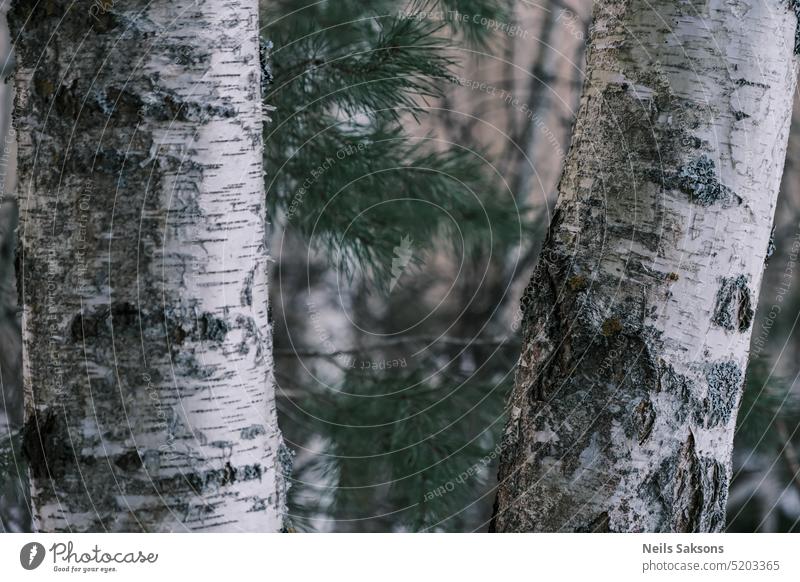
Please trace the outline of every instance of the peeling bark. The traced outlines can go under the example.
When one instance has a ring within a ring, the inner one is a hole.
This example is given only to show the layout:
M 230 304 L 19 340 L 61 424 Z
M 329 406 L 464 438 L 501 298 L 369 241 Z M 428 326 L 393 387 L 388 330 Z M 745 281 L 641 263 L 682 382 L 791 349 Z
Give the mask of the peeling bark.
M 559 187 L 559 201 L 541 257 L 522 300 L 524 315 L 523 343 L 503 446 L 492 531 L 717 531 L 724 528 L 733 436 L 749 345 L 754 299 L 758 294 L 786 150 L 797 66 L 793 52 L 797 20 L 789 5 L 769 0 L 657 2 L 602 0 L 596 4 L 587 63 L 587 80 L 568 158 Z
M 265 194 L 263 185 L 261 76 L 257 0 L 125 0 L 92 7 L 91 2 L 16 0 L 8 16 L 18 56 L 15 123 L 19 145 L 19 291 L 22 314 L 26 418 L 22 449 L 29 459 L 35 527 L 41 531 L 275 531 L 282 528 L 285 514 L 285 466 L 289 457 L 277 428 L 268 308 Z

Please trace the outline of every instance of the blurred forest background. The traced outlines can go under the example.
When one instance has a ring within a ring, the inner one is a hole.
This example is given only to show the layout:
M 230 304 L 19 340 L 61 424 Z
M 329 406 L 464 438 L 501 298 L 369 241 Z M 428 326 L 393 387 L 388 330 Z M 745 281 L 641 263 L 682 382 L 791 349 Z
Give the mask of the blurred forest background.
M 506 400 L 519 350 L 519 303 L 549 222 L 583 82 L 582 67 L 591 18 L 589 0 L 446 0 L 423 2 L 269 0 L 264 3 L 263 34 L 269 80 L 264 92 L 272 120 L 265 128 L 274 267 L 271 283 L 280 425 L 295 456 L 289 505 L 297 531 L 483 531 L 490 517 Z M 775 226 L 774 245 L 759 301 L 744 403 L 739 415 L 729 513 L 729 531 L 800 531 L 800 419 L 797 390 L 800 304 L 797 263 L 800 245 L 800 108 L 796 106 Z M 0 226 L 0 367 L 2 374 L 0 438 L 6 440 L 21 424 L 20 355 L 13 258 L 16 215 L 11 84 L 0 85 L 2 140 Z M 6 532 L 29 528 L 20 467 L 5 461 L 0 499 L 0 527 Z M 7 30 L 0 41 L 4 78 L 14 70 Z

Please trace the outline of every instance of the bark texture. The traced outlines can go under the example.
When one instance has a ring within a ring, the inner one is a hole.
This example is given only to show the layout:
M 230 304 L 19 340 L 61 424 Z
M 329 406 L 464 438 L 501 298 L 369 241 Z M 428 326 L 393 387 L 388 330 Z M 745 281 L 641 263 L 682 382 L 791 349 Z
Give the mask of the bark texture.
M 40 531 L 274 531 L 282 528 L 285 509 L 284 465 L 288 457 L 277 427 L 272 373 L 271 326 L 268 315 L 265 199 L 262 170 L 262 112 L 257 0 L 135 0 L 103 1 L 17 0 L 8 16 L 18 56 L 15 123 L 19 145 L 19 189 L 20 209 L 18 280 L 22 312 L 24 385 L 27 417 L 23 447 L 29 461 L 35 526 Z
M 717 531 L 723 529 L 736 415 L 742 389 L 755 301 L 758 296 L 787 143 L 796 68 L 793 51 L 797 20 L 789 3 L 776 0 L 688 1 L 602 0 L 596 4 L 587 62 L 587 77 L 568 159 L 560 182 L 558 206 L 540 259 L 522 301 L 525 316 L 523 345 L 503 445 L 493 531 Z

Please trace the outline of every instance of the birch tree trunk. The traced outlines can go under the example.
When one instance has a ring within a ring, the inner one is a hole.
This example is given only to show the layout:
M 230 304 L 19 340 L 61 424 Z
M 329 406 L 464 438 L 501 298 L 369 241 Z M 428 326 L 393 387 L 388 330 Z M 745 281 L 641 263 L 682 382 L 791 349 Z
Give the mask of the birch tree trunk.
M 559 188 L 559 201 L 542 255 L 521 303 L 525 314 L 523 345 L 506 429 L 492 529 L 496 531 L 717 531 L 724 527 L 734 431 L 749 346 L 754 305 L 758 295 L 785 156 L 796 72 L 794 48 L 797 20 L 788 3 L 769 0 L 689 1 L 600 0 L 596 6 L 587 60 L 587 77 L 571 148 Z
M 35 527 L 42 531 L 274 531 L 283 528 L 285 488 L 282 466 L 288 457 L 276 421 L 268 307 L 265 199 L 262 171 L 262 112 L 257 0 L 107 0 L 91 2 L 17 0 L 8 16 L 18 56 L 15 123 L 19 145 L 19 290 L 22 308 L 24 386 L 27 420 L 22 445 L 29 462 Z

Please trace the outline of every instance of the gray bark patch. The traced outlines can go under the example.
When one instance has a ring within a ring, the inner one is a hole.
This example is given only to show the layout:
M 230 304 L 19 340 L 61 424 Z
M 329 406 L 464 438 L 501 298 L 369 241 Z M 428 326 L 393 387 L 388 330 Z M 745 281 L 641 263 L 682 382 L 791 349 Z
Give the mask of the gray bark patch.
M 283 499 L 287 498 L 289 489 L 291 488 L 291 480 L 294 464 L 294 452 L 286 446 L 282 438 L 278 450 L 278 466 L 280 473 L 277 495 Z M 288 512 L 285 512 L 283 516 L 283 523 L 282 532 L 294 531 L 292 520 Z
M 727 424 L 730 419 L 736 404 L 739 391 L 743 381 L 742 369 L 733 361 L 713 363 L 706 372 L 708 387 L 707 395 L 698 411 L 702 410 L 705 414 L 706 423 L 701 421 L 704 426 L 714 426 L 722 424 Z
M 266 431 L 263 425 L 251 425 L 251 426 L 241 429 L 240 433 L 240 437 L 245 440 L 251 440 L 255 439 L 258 435 L 265 434 Z
M 717 294 L 715 310 L 712 319 L 714 323 L 728 330 L 733 331 L 746 332 L 750 327 L 754 314 L 753 304 L 747 278 L 743 274 L 736 277 L 724 277 Z

